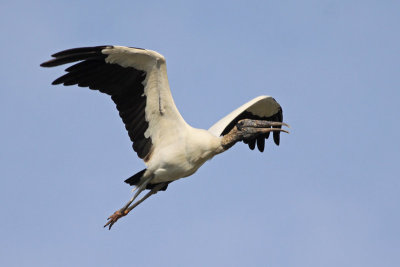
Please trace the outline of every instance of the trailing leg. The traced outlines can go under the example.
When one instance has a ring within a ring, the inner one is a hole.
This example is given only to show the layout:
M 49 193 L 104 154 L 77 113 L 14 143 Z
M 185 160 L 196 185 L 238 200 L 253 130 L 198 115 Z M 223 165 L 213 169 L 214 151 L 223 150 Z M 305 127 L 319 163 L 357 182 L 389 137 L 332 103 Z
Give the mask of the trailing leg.
M 146 187 L 150 181 L 148 178 L 147 183 L 143 183 L 138 189 L 136 193 L 128 203 L 122 208 L 118 210 L 108 218 L 108 222 L 104 225 L 104 227 L 109 226 L 109 230 L 110 230 L 114 223 L 119 219 L 124 216 L 126 216 L 129 212 L 140 204 L 152 195 L 157 193 L 158 191 L 163 189 L 169 183 L 161 183 L 157 184 L 145 195 L 139 200 L 137 201 L 132 205 L 131 204 L 137 197 Z

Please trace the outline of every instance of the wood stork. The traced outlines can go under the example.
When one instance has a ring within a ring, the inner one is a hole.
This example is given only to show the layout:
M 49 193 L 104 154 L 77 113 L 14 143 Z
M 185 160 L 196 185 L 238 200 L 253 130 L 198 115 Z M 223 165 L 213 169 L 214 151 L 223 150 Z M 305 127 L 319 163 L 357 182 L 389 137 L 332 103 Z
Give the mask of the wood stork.
M 233 146 L 237 141 L 243 141 L 253 150 L 256 144 L 259 150 L 263 153 L 265 141 L 272 131 L 275 144 L 279 146 L 280 138 L 280 132 L 287 132 L 280 126 L 289 126 L 283 122 L 282 108 L 275 99 L 269 96 L 260 96 L 246 103 L 223 118 L 207 130 L 194 128 L 187 124 L 177 109 L 171 94 L 168 82 L 165 57 L 154 51 L 138 48 L 118 46 L 97 46 L 70 49 L 53 54 L 54 58 L 41 64 L 42 67 L 52 67 L 74 62 L 77 63 L 65 69 L 67 73 L 55 80 L 52 84 L 77 85 L 81 87 L 86 87 L 110 95 L 114 102 L 131 140 L 133 149 L 144 162 L 147 168 L 124 180 L 128 184 L 136 187 L 136 192 L 129 202 L 109 217 L 106 226 L 110 229 L 119 218 L 126 215 L 134 208 L 150 196 L 161 190 L 165 191 L 169 183 L 192 174 L 209 159 Z M 146 189 L 151 190 L 139 200 L 133 203 L 140 193 Z

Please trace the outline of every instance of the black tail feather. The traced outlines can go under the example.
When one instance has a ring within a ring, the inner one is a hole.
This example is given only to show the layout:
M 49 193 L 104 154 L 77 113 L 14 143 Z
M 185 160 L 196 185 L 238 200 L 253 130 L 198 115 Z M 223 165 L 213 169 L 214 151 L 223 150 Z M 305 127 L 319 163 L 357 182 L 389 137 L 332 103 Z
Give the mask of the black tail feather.
M 146 187 L 146 189 L 152 189 L 159 184 L 148 184 Z M 166 182 L 165 186 L 160 189 L 159 191 L 165 191 L 167 189 L 169 182 Z
M 126 183 L 127 183 L 132 186 L 134 185 L 138 185 L 140 181 L 140 180 L 144 174 L 147 169 L 145 169 L 135 174 L 129 178 L 124 181 Z
M 144 174 L 147 169 L 145 169 L 135 174 L 129 178 L 124 181 L 126 183 L 132 186 L 139 185 L 140 181 Z M 146 189 L 150 189 L 154 188 L 157 184 L 151 184 L 151 183 L 146 186 Z M 167 183 L 164 187 L 159 190 L 161 191 L 165 191 L 167 188 L 169 183 Z

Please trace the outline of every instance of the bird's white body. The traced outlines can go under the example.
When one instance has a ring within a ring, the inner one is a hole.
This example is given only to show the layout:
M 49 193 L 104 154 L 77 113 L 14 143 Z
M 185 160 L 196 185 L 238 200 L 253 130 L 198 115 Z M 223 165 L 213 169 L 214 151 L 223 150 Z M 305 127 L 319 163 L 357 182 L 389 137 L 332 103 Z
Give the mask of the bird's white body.
M 169 140 L 160 147 L 155 148 L 154 154 L 146 164 L 148 172 L 154 174 L 153 182 L 155 183 L 178 180 L 177 179 L 189 176 L 196 172 L 198 168 L 202 166 L 206 161 L 210 159 L 220 151 L 222 152 L 221 142 L 221 138 L 215 136 L 206 130 L 193 128 L 187 125 L 187 128 L 176 135 L 167 137 L 165 137 Z

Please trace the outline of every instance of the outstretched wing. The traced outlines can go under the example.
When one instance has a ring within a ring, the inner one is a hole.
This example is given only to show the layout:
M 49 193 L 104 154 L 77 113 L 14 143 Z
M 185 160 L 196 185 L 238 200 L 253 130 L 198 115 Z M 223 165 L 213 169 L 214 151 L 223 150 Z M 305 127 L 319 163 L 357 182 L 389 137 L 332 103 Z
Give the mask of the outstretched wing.
M 230 132 L 230 131 L 237 123 L 239 121 L 243 119 L 248 119 L 261 120 L 283 122 L 283 115 L 281 106 L 277 103 L 275 99 L 269 96 L 260 96 L 250 101 L 233 111 L 225 117 L 212 126 L 208 131 L 217 136 L 222 136 Z M 245 143 L 248 144 L 251 150 L 255 149 L 256 142 L 259 151 L 263 152 L 265 145 L 265 141 L 269 136 L 270 133 L 266 133 L 255 138 L 248 140 L 244 140 Z M 279 145 L 280 139 L 280 132 L 276 131 L 273 134 L 273 138 L 276 145 Z
M 183 127 L 187 125 L 177 109 L 173 100 L 170 90 L 167 75 L 165 58 L 160 54 L 154 51 L 136 48 L 117 46 L 98 46 L 69 49 L 52 55 L 52 59 L 40 65 L 44 67 L 52 67 L 70 63 L 77 63 L 65 69 L 67 73 L 55 80 L 52 84 L 76 85 L 89 88 L 110 95 L 116 106 L 128 132 L 130 138 L 133 143 L 132 147 L 139 157 L 146 162 L 150 159 L 153 149 L 162 142 L 164 136 L 173 136 Z

